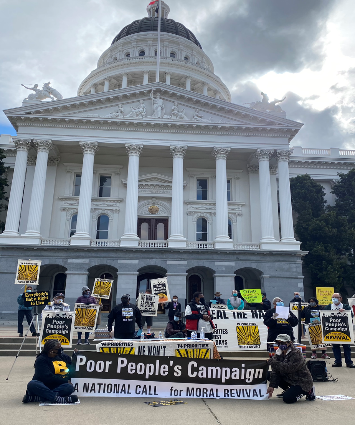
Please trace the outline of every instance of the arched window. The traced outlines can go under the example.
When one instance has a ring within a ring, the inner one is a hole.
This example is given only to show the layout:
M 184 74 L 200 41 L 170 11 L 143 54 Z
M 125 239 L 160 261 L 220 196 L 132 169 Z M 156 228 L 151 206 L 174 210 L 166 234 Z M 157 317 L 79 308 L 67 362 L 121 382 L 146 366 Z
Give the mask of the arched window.
M 208 240 L 207 235 L 208 237 L 207 230 L 207 220 L 204 218 L 203 217 L 199 217 L 196 222 L 196 241 L 206 241 Z
M 66 274 L 64 273 L 57 273 L 54 278 L 53 289 L 53 297 L 59 293 L 61 293 L 65 294 L 66 282 Z
M 130 53 L 128 52 L 126 52 L 125 55 L 126 58 L 129 58 L 130 57 Z
M 176 53 L 172 51 L 171 53 L 170 51 L 170 57 L 172 58 L 176 58 Z
M 231 219 L 228 219 L 228 235 L 230 239 L 233 239 L 232 230 L 232 223 Z
M 76 231 L 77 221 L 77 214 L 74 214 L 71 219 L 70 230 L 70 237 L 74 235 Z
M 187 56 L 185 56 L 184 59 L 185 62 L 188 62 L 189 61 L 189 57 Z
M 144 50 L 140 50 L 139 52 L 139 56 L 145 56 L 145 51 Z
M 108 239 L 108 235 L 109 217 L 106 215 L 100 215 L 97 220 L 97 226 L 96 239 Z

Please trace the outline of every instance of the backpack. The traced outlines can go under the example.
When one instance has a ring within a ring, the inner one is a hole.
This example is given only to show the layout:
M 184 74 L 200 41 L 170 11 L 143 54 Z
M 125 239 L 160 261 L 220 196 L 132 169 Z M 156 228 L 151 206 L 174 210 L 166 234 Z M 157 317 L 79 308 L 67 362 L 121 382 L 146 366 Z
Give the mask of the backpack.
M 315 361 L 309 361 L 307 362 L 307 366 L 312 376 L 313 381 L 328 381 L 327 371 L 326 366 L 326 361 L 317 360 Z

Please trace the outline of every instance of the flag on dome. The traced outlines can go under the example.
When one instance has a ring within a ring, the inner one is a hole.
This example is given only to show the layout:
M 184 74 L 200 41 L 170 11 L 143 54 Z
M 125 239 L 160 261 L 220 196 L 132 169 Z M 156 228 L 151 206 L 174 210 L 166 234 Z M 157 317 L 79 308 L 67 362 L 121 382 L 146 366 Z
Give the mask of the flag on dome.
M 158 3 L 159 0 L 154 0 L 150 2 L 148 6 L 152 5 L 156 3 Z

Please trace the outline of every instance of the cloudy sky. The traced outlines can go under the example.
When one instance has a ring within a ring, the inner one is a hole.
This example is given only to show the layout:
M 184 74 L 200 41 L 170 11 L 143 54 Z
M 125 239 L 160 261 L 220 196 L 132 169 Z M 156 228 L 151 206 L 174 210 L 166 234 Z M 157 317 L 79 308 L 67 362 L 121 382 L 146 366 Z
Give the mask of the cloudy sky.
M 239 104 L 260 100 L 260 91 L 266 92 L 270 99 L 288 97 L 282 105 L 289 118 L 306 124 L 292 144 L 307 147 L 339 147 L 355 149 L 355 15 L 354 0 L 193 0 L 166 0 L 171 9 L 169 17 L 182 23 L 193 31 L 215 65 L 215 73 L 221 77 L 232 93 L 232 102 Z M 75 96 L 78 85 L 96 66 L 97 59 L 123 27 L 132 21 L 146 16 L 147 0 L 0 0 L 0 110 L 19 106 L 28 93 L 20 84 L 42 84 L 48 81 L 66 97 Z M 4 114 L 0 111 L 0 134 L 16 134 Z

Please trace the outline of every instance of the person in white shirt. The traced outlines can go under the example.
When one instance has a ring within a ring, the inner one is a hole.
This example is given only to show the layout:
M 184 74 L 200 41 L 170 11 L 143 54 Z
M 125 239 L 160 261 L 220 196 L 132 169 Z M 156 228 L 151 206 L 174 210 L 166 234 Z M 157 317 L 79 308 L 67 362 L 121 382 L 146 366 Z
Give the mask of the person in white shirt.
M 70 306 L 64 302 L 65 297 L 63 293 L 59 293 L 55 295 L 52 302 L 45 306 L 44 310 L 42 311 L 70 311 Z

